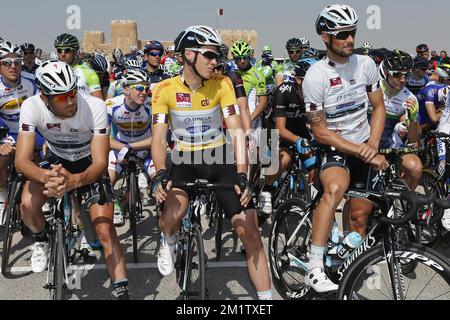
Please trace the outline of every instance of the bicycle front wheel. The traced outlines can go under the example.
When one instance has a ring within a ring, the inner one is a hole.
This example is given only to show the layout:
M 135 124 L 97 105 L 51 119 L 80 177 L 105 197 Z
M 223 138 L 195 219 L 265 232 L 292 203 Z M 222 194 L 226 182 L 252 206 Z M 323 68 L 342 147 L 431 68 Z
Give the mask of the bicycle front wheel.
M 312 226 L 310 218 L 307 213 L 307 207 L 303 201 L 297 198 L 292 198 L 283 203 L 277 210 L 276 217 L 272 225 L 269 240 L 269 259 L 272 278 L 274 286 L 280 295 L 285 299 L 305 299 L 309 289 L 305 286 L 304 277 L 306 275 L 308 259 L 307 254 L 312 232 Z
M 446 262 L 444 257 L 436 251 L 432 249 L 412 243 L 410 246 L 399 249 L 395 251 L 395 259 L 390 272 L 389 270 L 390 266 L 387 262 L 382 244 L 375 246 L 364 253 L 352 263 L 342 279 L 339 286 L 338 293 L 338 298 L 348 300 L 394 300 L 398 299 L 411 300 L 450 300 L 450 265 Z M 409 274 L 402 270 L 402 263 L 414 262 L 417 266 Z
M 128 209 L 130 221 L 130 227 L 132 235 L 133 259 L 134 263 L 138 263 L 137 233 L 137 215 L 138 213 L 136 209 L 137 198 L 137 194 L 139 191 L 137 187 L 136 178 L 134 172 L 130 172 L 129 180 Z
M 206 297 L 205 262 L 203 240 L 201 231 L 199 227 L 195 227 L 189 237 L 188 251 L 187 253 L 184 280 L 184 294 L 185 300 L 197 299 L 201 300 L 205 300 Z
M 64 296 L 65 280 L 65 258 L 64 247 L 63 224 L 58 222 L 56 225 L 55 246 L 53 247 L 55 251 L 55 258 L 53 268 L 54 268 L 53 273 L 53 285 L 54 285 L 52 293 L 52 300 L 63 300 Z
M 7 272 L 7 267 L 9 262 L 10 252 L 15 226 L 17 220 L 18 214 L 18 208 L 14 201 L 13 195 L 16 184 L 15 182 L 8 197 L 7 207 L 5 209 L 5 214 L 4 221 L 5 229 L 3 241 L 3 246 L 1 268 L 1 272 L 4 277 Z

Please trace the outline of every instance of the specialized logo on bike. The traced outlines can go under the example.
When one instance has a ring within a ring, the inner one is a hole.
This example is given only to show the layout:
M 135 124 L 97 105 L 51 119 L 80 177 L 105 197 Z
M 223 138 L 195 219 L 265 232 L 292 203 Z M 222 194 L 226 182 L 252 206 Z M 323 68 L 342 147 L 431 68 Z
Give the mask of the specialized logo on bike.
M 341 280 L 345 272 L 353 261 L 357 258 L 364 252 L 368 250 L 376 243 L 376 239 L 372 236 L 372 233 L 369 233 L 364 240 L 351 254 L 339 268 L 337 271 L 339 281 Z
M 190 108 L 192 107 L 190 94 L 188 93 L 177 93 L 176 96 L 176 104 L 178 108 Z

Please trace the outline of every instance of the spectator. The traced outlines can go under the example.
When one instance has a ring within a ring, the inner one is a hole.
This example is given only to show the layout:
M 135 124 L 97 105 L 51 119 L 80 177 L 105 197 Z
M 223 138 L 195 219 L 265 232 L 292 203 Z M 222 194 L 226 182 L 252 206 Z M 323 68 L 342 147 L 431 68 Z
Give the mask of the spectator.
M 431 56 L 430 61 L 438 61 L 439 63 L 440 59 L 440 56 L 438 56 L 436 51 L 434 50 L 432 51 L 431 52 Z
M 450 64 L 450 59 L 447 55 L 447 52 L 444 50 L 440 52 L 440 63 L 438 64 Z

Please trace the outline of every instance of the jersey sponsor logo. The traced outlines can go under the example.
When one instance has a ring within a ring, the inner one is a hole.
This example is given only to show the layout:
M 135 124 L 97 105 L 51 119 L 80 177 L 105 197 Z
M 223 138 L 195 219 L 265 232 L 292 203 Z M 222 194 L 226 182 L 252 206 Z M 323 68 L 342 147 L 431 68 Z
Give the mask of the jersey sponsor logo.
M 191 98 L 189 93 L 176 93 L 176 104 L 178 108 L 190 108 L 192 107 L 191 102 Z
M 70 131 L 72 133 L 78 133 L 79 131 L 80 130 L 76 129 L 71 128 Z
M 211 126 L 207 125 L 202 125 L 198 126 L 195 126 L 186 128 L 186 130 L 189 134 L 193 135 L 206 132 L 211 129 Z
M 334 78 L 330 79 L 330 86 L 332 87 L 341 86 L 342 84 L 342 79 L 339 77 Z
M 355 85 L 356 84 L 356 80 L 354 79 L 353 78 L 350 82 L 351 85 Z
M 184 119 L 185 124 L 188 124 L 194 122 L 210 122 L 212 121 L 212 117 L 210 116 L 197 116 L 193 117 L 188 117 Z
M 145 129 L 146 128 L 149 126 L 149 122 L 138 121 L 136 122 L 120 123 L 116 124 L 119 128 L 127 130 L 136 130 L 136 131 Z
M 107 101 L 106 102 L 106 106 L 109 107 L 113 106 L 114 102 L 113 104 L 113 101 L 109 100 Z
M 285 93 L 287 91 L 290 93 L 292 89 L 292 86 L 291 86 L 287 84 L 282 84 L 279 88 L 279 90 L 283 93 Z
M 358 95 L 358 93 L 355 89 L 355 91 L 346 93 L 343 94 L 338 96 L 337 99 L 338 102 L 343 99 L 347 99 L 352 98 Z
M 343 157 L 342 157 L 338 155 L 334 155 L 332 158 L 337 162 L 341 162 L 342 159 L 343 161 Z
M 210 103 L 209 99 L 204 99 L 206 100 L 202 100 L 201 103 L 202 106 L 208 106 Z
M 28 98 L 28 96 L 24 96 L 24 97 L 17 99 L 16 99 L 9 101 L 1 106 L 0 109 L 7 110 L 15 110 L 20 109 L 21 105 L 22 104 L 24 100 Z
M 61 124 L 57 124 L 47 123 L 46 125 L 47 129 L 52 130 L 61 130 Z

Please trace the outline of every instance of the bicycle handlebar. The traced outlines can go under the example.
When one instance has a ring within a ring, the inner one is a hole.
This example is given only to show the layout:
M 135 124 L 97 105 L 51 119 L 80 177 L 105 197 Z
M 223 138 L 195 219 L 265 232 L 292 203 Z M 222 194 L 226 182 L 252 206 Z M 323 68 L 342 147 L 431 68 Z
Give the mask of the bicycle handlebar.
M 380 217 L 380 222 L 395 225 L 401 225 L 406 223 L 412 219 L 417 212 L 420 207 L 426 205 L 432 205 L 441 209 L 445 209 L 450 208 L 450 200 L 444 199 L 436 199 L 433 194 L 427 195 L 421 195 L 416 193 L 415 191 L 404 190 L 401 192 L 386 192 L 385 196 L 392 198 L 398 198 L 407 202 L 408 202 L 409 206 L 408 211 L 406 215 L 400 218 L 391 218 L 384 216 Z M 433 217 L 431 221 L 437 221 L 441 217 Z M 442 214 L 439 215 L 442 216 Z

